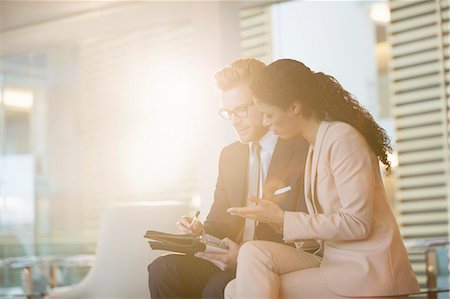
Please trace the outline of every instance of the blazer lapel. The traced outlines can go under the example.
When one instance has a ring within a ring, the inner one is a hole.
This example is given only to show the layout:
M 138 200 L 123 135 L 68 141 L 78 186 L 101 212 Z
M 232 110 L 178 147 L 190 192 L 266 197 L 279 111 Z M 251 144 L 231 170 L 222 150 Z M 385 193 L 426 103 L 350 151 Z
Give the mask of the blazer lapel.
M 311 198 L 314 205 L 315 206 L 316 191 L 316 187 L 317 169 L 319 159 L 322 145 L 325 138 L 326 132 L 328 128 L 330 123 L 326 121 L 322 121 L 320 125 L 318 130 L 314 147 L 314 151 L 312 159 L 311 170 L 311 192 L 312 198 Z
M 310 145 L 308 152 L 307 158 L 305 166 L 305 172 L 304 189 L 305 201 L 307 209 L 309 213 L 310 214 L 314 214 L 314 209 L 311 191 L 312 190 L 311 179 L 312 171 L 311 167 L 312 163 L 313 150 L 311 146 Z
M 268 170 L 268 171 L 265 183 L 263 187 L 263 195 L 269 198 L 273 195 L 274 191 L 285 186 L 282 186 L 286 168 L 288 163 L 291 158 L 294 151 L 295 140 L 293 139 L 284 140 L 279 138 L 275 147 Z

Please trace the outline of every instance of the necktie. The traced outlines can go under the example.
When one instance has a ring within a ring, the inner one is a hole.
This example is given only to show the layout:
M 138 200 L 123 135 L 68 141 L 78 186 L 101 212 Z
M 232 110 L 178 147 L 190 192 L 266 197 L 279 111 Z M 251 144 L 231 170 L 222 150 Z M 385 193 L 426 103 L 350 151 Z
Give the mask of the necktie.
M 250 167 L 248 182 L 248 195 L 259 196 L 260 173 L 260 169 L 261 159 L 260 157 L 261 147 L 259 143 L 252 143 L 252 151 L 254 159 L 253 160 Z M 255 234 L 256 220 L 246 218 L 244 228 L 243 241 L 253 240 Z M 247 200 L 247 206 L 251 206 L 255 205 L 255 203 Z

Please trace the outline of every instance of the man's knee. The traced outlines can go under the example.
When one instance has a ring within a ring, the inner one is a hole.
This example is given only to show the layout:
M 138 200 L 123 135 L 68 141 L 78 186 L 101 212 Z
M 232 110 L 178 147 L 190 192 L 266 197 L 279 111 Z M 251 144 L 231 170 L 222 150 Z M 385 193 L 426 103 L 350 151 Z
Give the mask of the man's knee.
M 161 272 L 162 270 L 166 268 L 167 260 L 165 257 L 158 257 L 147 266 L 149 267 L 147 267 L 149 275 L 150 275 Z
M 180 282 L 178 278 L 178 273 L 183 267 L 186 257 L 179 255 L 167 255 L 156 258 L 153 262 L 148 265 L 148 281 L 150 293 L 152 298 L 179 298 L 183 294 L 183 290 L 180 290 Z
M 149 282 L 153 282 L 157 280 L 173 279 L 173 276 L 176 275 L 177 261 L 177 257 L 173 255 L 168 255 L 166 256 L 162 256 L 157 258 L 151 263 L 147 266 L 149 277 Z
M 215 282 L 210 281 L 208 283 L 203 290 L 202 294 L 202 298 L 204 299 L 208 298 L 209 299 L 220 299 L 224 297 L 224 290 L 226 285 L 227 284 L 219 281 L 213 281 Z
M 228 282 L 233 279 L 236 275 L 237 274 L 233 271 L 221 271 L 213 275 L 212 275 L 208 282 L 203 290 L 202 298 L 223 298 L 223 293 Z
M 217 274 L 212 276 L 206 285 L 203 291 L 202 298 L 215 298 L 219 299 L 224 298 L 224 292 L 225 288 L 229 281 L 233 279 L 235 277 L 235 273 L 233 272 L 220 272 Z

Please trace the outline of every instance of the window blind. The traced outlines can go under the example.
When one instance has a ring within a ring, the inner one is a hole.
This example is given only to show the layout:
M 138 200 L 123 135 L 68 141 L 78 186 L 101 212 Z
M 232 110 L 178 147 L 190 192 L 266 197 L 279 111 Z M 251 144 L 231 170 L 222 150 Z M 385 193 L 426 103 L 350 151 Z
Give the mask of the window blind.
M 450 102 L 449 51 L 449 1 L 410 1 L 390 0 L 391 22 L 388 28 L 389 40 L 392 47 L 390 63 L 390 89 L 392 108 L 396 126 L 396 149 L 398 153 L 399 165 L 395 175 L 397 176 L 396 207 L 403 237 L 407 240 L 447 237 L 449 230 L 448 222 L 449 186 L 449 106 Z M 425 264 L 423 252 L 411 252 L 411 261 L 421 284 L 425 285 Z
M 240 11 L 240 40 L 242 55 L 244 57 L 256 58 L 266 63 L 272 62 L 272 43 L 271 20 L 271 6 L 269 5 L 247 8 L 242 8 Z

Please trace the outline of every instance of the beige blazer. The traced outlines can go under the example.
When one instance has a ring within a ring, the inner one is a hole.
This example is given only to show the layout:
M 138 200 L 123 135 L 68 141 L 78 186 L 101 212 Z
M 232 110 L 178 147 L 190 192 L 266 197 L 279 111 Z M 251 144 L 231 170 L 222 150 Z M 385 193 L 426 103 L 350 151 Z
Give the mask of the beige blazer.
M 346 123 L 323 121 L 319 127 L 314 148 L 311 146 L 308 155 L 305 172 L 305 198 L 309 214 L 298 212 L 286 212 L 284 226 L 284 241 L 315 239 L 322 243 L 323 257 L 320 268 L 321 278 L 330 290 L 341 296 L 387 296 L 409 294 L 419 291 L 419 285 L 410 265 L 395 218 L 387 202 L 377 158 L 361 134 L 354 128 Z

